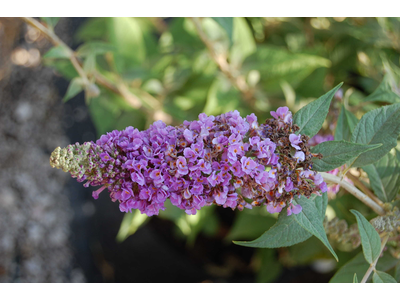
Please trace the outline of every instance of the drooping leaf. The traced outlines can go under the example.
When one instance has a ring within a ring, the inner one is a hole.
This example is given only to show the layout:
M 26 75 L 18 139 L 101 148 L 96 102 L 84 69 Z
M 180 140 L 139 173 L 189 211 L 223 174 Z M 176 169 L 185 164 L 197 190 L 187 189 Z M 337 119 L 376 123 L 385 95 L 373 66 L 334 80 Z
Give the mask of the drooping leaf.
M 43 56 L 44 59 L 69 58 L 71 55 L 71 53 L 66 47 L 62 46 L 56 46 L 52 48 L 45 54 Z
M 316 100 L 310 103 L 302 108 L 293 116 L 293 120 L 294 124 L 296 124 L 301 128 L 295 133 L 307 135 L 311 137 L 318 133 L 328 113 L 330 104 L 333 97 L 337 91 L 342 85 L 344 83 L 340 83 L 334 88 Z
M 57 24 L 60 18 L 61 17 L 41 17 L 42 20 L 47 24 L 49 28 L 53 30 L 54 28 Z
M 73 79 L 72 79 L 69 85 L 66 93 L 63 99 L 64 102 L 66 102 L 75 96 L 82 91 L 83 91 L 84 87 L 83 81 L 81 77 L 77 77 Z
M 384 156 L 378 161 L 372 164 L 363 167 L 364 170 L 368 175 L 370 182 L 371 187 L 380 200 L 385 202 L 389 202 L 393 200 L 396 196 L 399 191 L 400 187 L 400 165 L 396 158 L 390 153 L 389 153 Z
M 356 217 L 360 236 L 363 250 L 364 256 L 367 262 L 371 264 L 379 257 L 381 250 L 381 241 L 379 235 L 375 229 L 362 214 L 355 210 L 350 210 Z
M 397 281 L 390 275 L 384 272 L 380 271 L 374 271 L 373 278 L 373 282 L 376 283 L 397 283 Z
M 352 164 L 355 167 L 361 167 L 375 162 L 388 153 L 391 149 L 397 145 L 397 141 L 400 131 L 400 103 L 386 106 L 370 111 L 364 115 L 356 126 L 352 134 L 351 142 L 368 145 L 377 144 L 383 144 L 383 146 L 360 155 Z
M 358 280 L 356 272 L 355 274 L 354 272 L 353 283 L 358 283 Z
M 258 238 L 252 241 L 244 242 L 246 241 L 232 241 L 236 244 L 243 246 L 261 248 L 273 248 L 286 247 L 305 241 L 313 235 L 303 228 L 302 228 L 293 216 L 287 216 L 285 209 L 280 214 L 276 223 L 271 228 Z M 325 192 L 322 196 L 312 195 L 308 201 L 312 204 L 317 212 L 321 225 L 324 218 L 327 205 L 327 196 Z
M 122 222 L 117 235 L 116 239 L 119 243 L 123 241 L 128 237 L 133 234 L 143 225 L 151 218 L 148 218 L 146 214 L 141 214 L 139 210 L 135 210 L 131 213 L 126 213 L 123 218 Z
M 216 21 L 226 32 L 228 36 L 230 42 L 232 45 L 233 39 L 233 18 L 231 17 L 212 17 L 212 19 Z
M 317 237 L 330 251 L 337 261 L 339 259 L 330 244 L 326 235 L 321 218 L 321 214 L 317 209 L 314 203 L 302 195 L 297 201 L 293 200 L 293 203 L 297 203 L 296 202 L 302 206 L 302 211 L 298 214 L 294 216 L 297 222 L 305 229 L 309 232 Z
M 99 55 L 104 54 L 108 52 L 113 52 L 117 50 L 115 46 L 111 44 L 99 41 L 95 41 L 91 42 L 88 42 L 82 45 L 78 48 L 76 52 L 77 56 L 84 57 L 91 55 Z
M 319 144 L 312 148 L 312 153 L 320 153 L 323 155 L 322 159 L 313 158 L 313 169 L 320 172 L 324 172 L 329 171 L 341 166 L 350 161 L 356 159 L 359 155 L 363 153 L 382 146 L 381 144 L 373 145 L 366 145 L 353 143 L 345 141 L 328 141 Z
M 392 88 L 390 84 L 390 79 L 389 74 L 386 74 L 383 79 L 382 81 L 375 91 L 364 99 L 364 101 L 373 101 L 382 102 L 395 103 L 400 102 L 400 96 L 394 92 L 393 93 Z
M 335 140 L 338 141 L 342 140 L 349 141 L 350 141 L 352 135 L 352 131 L 353 131 L 358 121 L 357 117 L 349 111 L 343 106 L 342 106 L 340 114 L 337 121 L 337 125 L 335 131 Z

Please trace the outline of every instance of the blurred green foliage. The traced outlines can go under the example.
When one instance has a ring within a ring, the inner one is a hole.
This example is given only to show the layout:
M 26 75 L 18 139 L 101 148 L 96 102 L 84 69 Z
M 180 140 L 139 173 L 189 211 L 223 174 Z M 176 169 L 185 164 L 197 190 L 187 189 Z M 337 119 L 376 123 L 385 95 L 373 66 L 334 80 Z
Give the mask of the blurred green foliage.
M 87 100 L 91 116 L 96 127 L 98 136 L 115 129 L 122 129 L 130 125 L 142 130 L 155 120 L 159 110 L 163 111 L 164 121 L 176 125 L 184 121 L 197 119 L 199 113 L 218 114 L 237 109 L 243 115 L 254 112 L 260 120 L 271 117 L 269 112 L 280 106 L 287 106 L 294 112 L 343 81 L 344 99 L 335 98 L 332 102 L 328 117 L 322 129 L 324 133 L 333 133 L 341 110 L 340 123 L 355 123 L 367 112 L 383 104 L 399 102 L 400 86 L 400 18 L 319 18 L 203 18 L 198 20 L 206 39 L 206 43 L 197 30 L 193 18 L 89 18 L 76 34 L 75 41 L 82 43 L 76 52 L 88 77 L 100 87 L 100 95 Z M 328 251 L 314 237 L 302 243 L 294 246 L 288 251 L 280 249 L 257 249 L 254 259 L 254 270 L 258 273 L 257 280 L 261 282 L 275 281 L 281 272 L 282 268 L 311 263 L 320 259 L 332 259 Z M 214 236 L 218 233 L 219 219 L 213 207 L 204 208 L 195 216 L 189 216 L 171 205 L 158 216 L 170 220 L 176 224 L 177 236 L 186 236 L 189 245 L 193 245 L 198 234 Z M 263 210 L 254 209 L 237 214 L 233 226 L 225 236 L 227 242 L 233 239 L 252 240 L 270 228 L 277 220 Z M 368 216 L 374 216 L 371 210 L 347 193 L 340 191 L 328 204 L 329 219 L 336 216 L 352 225 L 356 218 L 348 211 L 353 208 Z M 53 47 L 45 57 L 46 63 L 54 67 L 65 77 L 72 81 L 66 100 L 80 92 L 77 73 L 63 51 Z M 96 73 L 100 74 L 116 87 L 123 87 L 140 102 L 140 106 L 151 112 L 146 114 L 132 106 L 121 91 L 108 88 L 96 80 Z M 218 57 L 228 63 L 230 74 L 240 79 L 248 90 L 248 94 L 237 88 L 237 82 L 225 74 L 211 54 L 207 42 Z M 133 222 L 132 214 L 127 214 L 118 237 L 120 241 L 135 232 L 142 222 Z M 366 268 L 363 264 L 354 268 L 350 265 L 342 270 L 350 283 L 355 272 L 360 280 L 364 274 L 358 268 Z M 341 260 L 340 267 L 356 255 L 357 251 L 347 253 L 335 248 Z M 348 139 L 351 135 L 342 128 L 336 135 Z M 385 99 L 379 96 L 382 89 L 393 92 Z M 331 281 L 341 281 L 343 275 L 339 272 Z M 359 264 L 360 253 L 350 263 Z M 50 20 L 53 27 L 56 20 Z

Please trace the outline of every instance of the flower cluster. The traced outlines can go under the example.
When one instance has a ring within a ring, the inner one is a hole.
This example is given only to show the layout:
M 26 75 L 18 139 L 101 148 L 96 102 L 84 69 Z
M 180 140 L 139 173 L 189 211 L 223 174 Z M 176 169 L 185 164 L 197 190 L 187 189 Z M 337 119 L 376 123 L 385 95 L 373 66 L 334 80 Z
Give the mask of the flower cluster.
M 97 199 L 100 192 L 107 188 L 113 201 L 118 201 L 121 212 L 126 212 L 137 209 L 149 216 L 157 215 L 160 209 L 165 210 L 164 203 L 169 198 L 172 204 L 186 211 L 187 214 L 195 214 L 201 207 L 214 204 L 241 210 L 247 208 L 264 205 L 270 213 L 280 212 L 286 206 L 288 215 L 300 213 L 301 207 L 292 203 L 293 198 L 302 195 L 308 197 L 313 193 L 325 192 L 327 188 L 320 174 L 311 170 L 313 156 L 309 150 L 307 136 L 295 134 L 298 129 L 292 122 L 292 115 L 287 107 L 281 107 L 275 112 L 271 112 L 272 118 L 259 125 L 254 113 L 242 119 L 238 111 L 230 112 L 214 117 L 202 113 L 196 121 L 186 121 L 180 126 L 167 126 L 161 121 L 154 122 L 149 129 L 142 132 L 130 126 L 121 131 L 115 130 L 102 136 L 95 142 L 71 145 L 63 149 L 59 147 L 51 154 L 50 163 L 52 167 L 62 168 L 80 182 L 86 181 L 85 186 L 101 186 L 92 196 Z

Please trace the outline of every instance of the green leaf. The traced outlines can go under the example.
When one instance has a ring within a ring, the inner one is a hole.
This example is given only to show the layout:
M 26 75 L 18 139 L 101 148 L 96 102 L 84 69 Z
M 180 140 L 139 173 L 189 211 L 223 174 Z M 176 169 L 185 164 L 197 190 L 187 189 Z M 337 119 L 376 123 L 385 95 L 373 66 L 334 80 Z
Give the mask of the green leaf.
M 111 44 L 103 42 L 97 41 L 93 42 L 88 42 L 79 47 L 76 52 L 77 56 L 84 57 L 91 55 L 99 55 L 104 54 L 108 52 L 113 52 L 117 50 L 115 46 Z
M 260 283 L 274 282 L 281 273 L 283 268 L 282 265 L 277 258 L 276 250 L 270 249 L 258 249 L 256 255 L 256 259 L 260 262 L 257 266 L 257 282 Z
M 329 60 L 323 57 L 315 55 L 300 53 L 293 53 L 287 50 L 287 48 L 283 47 L 260 45 L 255 52 L 247 57 L 243 63 L 242 69 L 246 72 L 257 70 L 261 76 L 259 85 L 263 87 L 263 89 L 269 92 L 280 92 L 281 88 L 281 82 L 284 81 L 288 82 L 294 89 L 309 75 L 318 70 L 323 72 L 332 64 Z M 318 79 L 322 77 L 319 71 Z
M 395 280 L 398 282 L 400 282 L 400 262 L 398 262 L 395 267 L 394 276 Z
M 375 145 L 366 145 L 353 143 L 345 141 L 329 141 L 318 144 L 310 150 L 314 153 L 320 153 L 323 155 L 322 159 L 313 158 L 313 169 L 320 172 L 324 172 L 332 170 L 343 165 L 349 161 L 356 159 L 359 155 L 363 153 L 382 146 L 381 144 Z
M 226 32 L 229 38 L 230 44 L 234 43 L 233 42 L 233 18 L 231 17 L 212 17 L 212 19 L 216 21 Z
M 383 146 L 360 155 L 351 165 L 355 167 L 361 167 L 375 162 L 388 153 L 391 149 L 397 145 L 397 141 L 400 131 L 400 103 L 386 106 L 370 111 L 364 115 L 356 126 L 352 134 L 351 142 L 356 143 L 369 145 L 374 144 L 383 144 Z
M 400 96 L 394 92 L 393 93 L 392 88 L 390 82 L 390 75 L 386 74 L 377 89 L 371 94 L 364 99 L 364 101 L 373 101 L 382 102 L 395 103 L 400 102 Z
M 337 261 L 338 257 L 329 243 L 328 239 L 325 232 L 321 218 L 321 214 L 317 209 L 314 203 L 302 195 L 297 201 L 293 200 L 293 203 L 296 204 L 296 202 L 302 206 L 302 211 L 298 214 L 294 216 L 299 225 L 300 225 L 305 229 L 318 238 L 330 251 Z
M 362 278 L 365 274 L 369 267 L 368 263 L 365 260 L 363 256 L 362 252 L 359 252 L 354 258 L 349 261 L 338 270 L 332 278 L 331 277 L 330 283 L 348 283 L 353 282 L 354 274 L 358 274 L 357 275 L 358 278 Z
M 379 235 L 375 229 L 362 214 L 357 211 L 352 209 L 351 211 L 356 217 L 362 245 L 364 256 L 367 262 L 371 264 L 379 257 L 381 250 L 381 241 Z
M 141 214 L 139 210 L 135 210 L 131 213 L 126 213 L 123 218 L 121 225 L 116 238 L 117 241 L 120 242 L 124 241 L 126 238 L 133 234 L 144 224 L 150 219 L 146 214 Z
M 54 28 L 57 24 L 60 18 L 61 17 L 41 17 L 42 20 L 47 24 L 49 28 L 53 30 Z
M 376 283 L 397 283 L 397 281 L 390 275 L 384 272 L 380 271 L 374 271 L 373 278 L 373 282 Z
M 293 215 L 287 217 L 286 210 L 284 210 L 279 214 L 278 221 L 271 228 L 258 238 L 252 241 L 247 242 L 243 241 L 233 241 L 233 243 L 243 246 L 261 248 L 273 248 L 286 247 L 305 241 L 313 235 L 300 226 Z M 319 220 L 321 223 L 324 218 L 327 205 L 327 196 L 325 192 L 322 196 L 313 195 L 306 201 L 311 202 L 318 214 Z
M 63 102 L 66 102 L 78 94 L 82 91 L 83 91 L 84 86 L 82 78 L 78 77 L 77 77 L 73 79 L 72 79 L 69 85 L 66 93 L 63 99 Z
M 264 215 L 260 213 L 260 209 L 267 211 L 264 208 L 255 208 L 251 210 L 246 210 L 238 213 L 234 221 L 232 228 L 224 239 L 229 241 L 233 240 L 242 239 L 256 239 L 276 223 L 276 219 L 268 215 Z
M 122 72 L 140 64 L 146 59 L 146 47 L 142 29 L 137 19 L 136 18 L 120 17 L 116 17 L 114 18 L 108 18 L 108 31 L 110 43 L 115 46 L 117 50 L 114 58 L 116 67 L 119 72 Z
M 352 134 L 352 132 L 354 129 L 359 120 L 358 120 L 356 116 L 349 111 L 345 109 L 344 104 L 341 109 L 340 115 L 339 115 L 336 128 L 335 131 L 335 140 L 339 141 L 342 140 L 350 141 Z
M 353 283 L 358 283 L 358 280 L 356 272 L 355 274 L 354 272 Z
M 96 58 L 94 54 L 87 56 L 83 64 L 83 68 L 86 73 L 90 74 L 94 72 L 96 68 Z
M 233 26 L 233 44 L 231 48 L 229 59 L 232 66 L 237 67 L 241 65 L 244 59 L 256 51 L 256 44 L 251 30 L 245 19 L 241 17 L 235 17 L 233 20 L 234 25 Z
M 380 200 L 385 202 L 389 202 L 393 200 L 396 196 L 400 188 L 400 165 L 396 158 L 390 152 L 384 156 L 377 162 L 363 167 L 364 170 L 368 175 L 370 182 L 371 187 Z
M 70 58 L 71 54 L 71 53 L 66 47 L 62 46 L 56 46 L 52 48 L 45 54 L 43 56 L 44 59 L 57 58 Z
M 296 124 L 301 128 L 295 133 L 307 135 L 311 137 L 318 133 L 328 113 L 330 104 L 333 97 L 337 91 L 342 85 L 344 83 L 340 83 L 334 88 L 316 100 L 310 103 L 302 108 L 293 116 L 293 120 L 294 124 Z
M 330 282 L 333 283 L 351 283 L 354 276 L 354 273 L 356 273 L 358 278 L 363 278 L 365 274 L 369 267 L 369 264 L 365 260 L 364 256 L 362 252 L 359 252 L 354 258 L 349 261 L 339 269 L 331 279 Z M 378 261 L 376 268 L 385 271 L 387 271 L 394 267 L 397 261 L 392 255 L 388 253 L 384 253 L 384 254 Z

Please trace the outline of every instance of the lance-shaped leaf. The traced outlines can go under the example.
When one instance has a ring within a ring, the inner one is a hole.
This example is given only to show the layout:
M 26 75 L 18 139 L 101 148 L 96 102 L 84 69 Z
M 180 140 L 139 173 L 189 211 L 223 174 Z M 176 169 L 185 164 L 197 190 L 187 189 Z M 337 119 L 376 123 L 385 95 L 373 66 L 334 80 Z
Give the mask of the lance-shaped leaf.
M 212 17 L 212 19 L 218 23 L 226 32 L 228 36 L 230 43 L 231 44 L 232 44 L 233 38 L 233 18 L 231 17 Z
M 328 239 L 325 232 L 321 218 L 321 216 L 316 207 L 315 204 L 305 197 L 301 196 L 298 200 L 292 202 L 296 204 L 296 202 L 302 206 L 302 211 L 298 214 L 294 216 L 299 224 L 301 226 L 309 232 L 317 237 L 330 251 L 337 261 L 338 257 L 329 243 Z
M 358 278 L 363 278 L 365 274 L 369 267 L 369 264 L 365 260 L 364 256 L 362 252 L 359 252 L 354 258 L 350 260 L 338 270 L 332 278 L 331 277 L 330 283 L 348 283 L 352 282 L 353 278 L 356 273 Z M 388 253 L 384 253 L 384 254 L 378 261 L 376 268 L 383 271 L 387 271 L 391 269 L 396 265 L 397 261 L 398 260 Z
M 375 271 L 373 275 L 373 282 L 376 283 L 397 283 L 395 279 L 390 275 L 384 272 L 380 271 Z
M 353 132 L 351 142 L 356 143 L 369 145 L 378 144 L 383 144 L 383 146 L 360 155 L 359 157 L 352 162 L 352 166 L 359 167 L 373 163 L 381 158 L 388 153 L 391 149 L 397 145 L 397 138 L 400 133 L 400 103 L 386 106 L 370 111 L 364 115 L 356 126 Z
M 305 241 L 313 235 L 298 224 L 293 215 L 287 217 L 286 210 L 283 210 L 280 214 L 276 223 L 271 228 L 258 238 L 252 241 L 247 242 L 237 241 L 233 241 L 235 244 L 243 246 L 261 248 L 272 248 L 287 247 Z M 311 202 L 314 207 L 318 211 L 321 224 L 324 218 L 328 200 L 326 192 L 322 196 L 312 195 L 307 201 Z
M 375 91 L 364 99 L 364 101 L 373 101 L 384 102 L 393 103 L 400 102 L 400 96 L 392 91 L 392 89 L 390 79 L 390 74 L 386 74 L 383 79 L 382 81 Z
M 83 81 L 81 77 L 76 77 L 71 81 L 69 85 L 66 93 L 63 99 L 64 102 L 66 102 L 70 99 L 74 97 L 82 91 L 83 91 L 84 85 Z
M 353 283 L 358 283 L 358 280 L 356 272 L 355 274 L 354 272 Z
M 400 188 L 400 165 L 395 157 L 390 153 L 388 153 L 377 162 L 363 167 L 364 170 L 368 175 L 372 189 L 378 197 L 380 199 L 385 202 L 389 202 L 393 200 L 396 196 Z
M 41 18 L 48 26 L 52 31 L 57 24 L 60 18 L 61 17 L 41 17 Z
M 128 237 L 136 232 L 139 228 L 140 227 L 150 219 L 145 215 L 147 214 L 140 214 L 139 210 L 134 210 L 134 212 L 125 214 L 123 219 L 118 233 L 116 239 L 119 243 L 123 241 Z
M 328 113 L 330 104 L 333 97 L 337 91 L 342 85 L 344 83 L 340 83 L 334 88 L 316 100 L 310 103 L 299 110 L 293 117 L 293 122 L 301 128 L 295 133 L 307 135 L 311 137 L 318 133 Z
M 70 58 L 71 56 L 71 51 L 67 48 L 64 46 L 61 45 L 53 47 L 45 54 L 43 56 L 44 59 L 51 59 L 66 58 Z
M 335 140 L 338 141 L 342 140 L 349 141 L 351 141 L 350 140 L 352 136 L 352 132 L 354 129 L 359 120 L 358 120 L 356 116 L 346 109 L 343 104 L 341 111 L 337 121 L 337 125 L 335 131 Z
M 362 245 L 364 256 L 367 262 L 371 264 L 379 257 L 381 250 L 381 241 L 379 235 L 375 229 L 362 214 L 355 210 L 350 210 L 356 217 Z
M 345 141 L 329 141 L 318 144 L 317 146 L 313 147 L 311 151 L 314 153 L 320 153 L 323 155 L 322 159 L 313 158 L 313 169 L 320 172 L 324 172 L 329 171 L 341 166 L 350 161 L 354 160 L 361 154 L 371 150 L 382 146 L 382 144 L 372 145 L 366 145 L 353 143 Z

